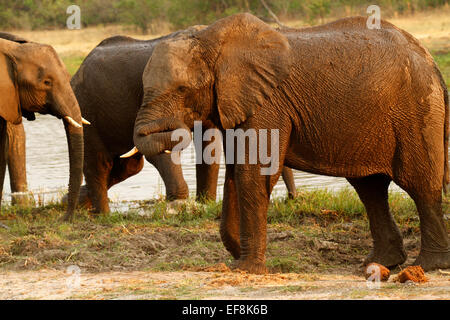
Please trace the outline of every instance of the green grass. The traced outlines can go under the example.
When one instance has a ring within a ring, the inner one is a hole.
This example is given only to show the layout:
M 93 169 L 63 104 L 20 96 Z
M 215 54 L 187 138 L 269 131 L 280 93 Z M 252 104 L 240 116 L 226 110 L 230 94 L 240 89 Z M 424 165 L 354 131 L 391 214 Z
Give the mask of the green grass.
M 76 73 L 83 61 L 85 57 L 83 56 L 77 56 L 79 55 L 74 56 L 68 55 L 70 56 L 62 56 L 61 58 L 65 65 L 70 75 L 72 76 Z
M 292 200 L 280 199 L 273 200 L 268 212 L 268 221 L 272 223 L 300 223 L 305 216 L 311 216 L 319 218 L 328 218 L 342 220 L 360 219 L 365 217 L 365 209 L 356 192 L 349 188 L 346 188 L 336 192 L 325 190 L 300 191 L 296 199 Z M 390 207 L 392 212 L 399 222 L 403 222 L 417 219 L 415 204 L 406 194 L 397 192 L 391 192 L 389 198 Z
M 446 83 L 447 87 L 450 87 L 450 52 L 438 52 L 440 51 L 433 53 L 433 56 L 443 76 Z
M 0 216 L 0 222 L 8 228 L 0 227 L 0 268 L 25 269 L 46 267 L 63 268 L 74 263 L 92 271 L 115 270 L 161 270 L 170 271 L 199 268 L 221 262 L 231 263 L 232 258 L 222 245 L 219 234 L 219 219 L 221 212 L 221 202 L 197 203 L 193 199 L 174 205 L 161 200 L 144 203 L 140 211 L 133 210 L 124 213 L 114 212 L 108 215 L 93 215 L 85 210 L 78 210 L 72 224 L 60 221 L 64 213 L 64 207 L 58 203 L 37 207 L 4 206 Z M 272 201 L 268 211 L 268 231 L 267 264 L 270 270 L 277 272 L 330 271 L 336 268 L 346 268 L 360 262 L 370 249 L 371 244 L 368 222 L 364 209 L 355 192 L 348 188 L 337 192 L 323 190 L 299 191 L 299 196 L 292 200 L 277 198 Z M 412 239 L 418 246 L 419 220 L 413 201 L 403 194 L 391 193 L 390 198 L 391 210 L 403 234 Z M 444 203 L 444 212 L 450 212 L 450 198 L 445 198 Z

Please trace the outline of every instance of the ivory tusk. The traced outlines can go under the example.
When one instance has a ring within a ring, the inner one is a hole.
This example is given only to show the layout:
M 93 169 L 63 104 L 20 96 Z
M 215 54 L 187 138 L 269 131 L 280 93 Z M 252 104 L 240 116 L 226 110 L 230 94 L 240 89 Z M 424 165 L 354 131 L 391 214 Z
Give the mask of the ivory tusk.
M 128 152 L 120 156 L 120 158 L 127 158 L 132 156 L 138 152 L 140 151 L 136 148 L 138 147 L 135 147 Z
M 91 123 L 87 120 L 83 118 L 82 119 L 82 123 L 87 125 L 91 125 Z
M 171 151 L 169 150 L 164 150 L 165 153 L 170 154 L 171 154 Z
M 78 123 L 72 118 L 70 116 L 67 116 L 63 118 L 69 122 L 69 123 L 75 127 L 79 128 L 83 128 L 81 127 L 83 126 Z

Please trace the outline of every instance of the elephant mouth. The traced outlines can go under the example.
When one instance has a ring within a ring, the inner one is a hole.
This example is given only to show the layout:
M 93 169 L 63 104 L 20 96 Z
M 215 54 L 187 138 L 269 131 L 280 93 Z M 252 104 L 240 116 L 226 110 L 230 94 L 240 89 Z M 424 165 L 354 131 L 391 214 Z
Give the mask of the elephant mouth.
M 152 156 L 164 153 L 170 153 L 173 148 L 182 142 L 188 145 L 191 139 L 190 131 L 186 124 L 179 120 L 174 118 L 167 118 L 163 119 L 155 120 L 142 125 L 137 124 L 135 127 L 134 139 L 135 147 L 129 152 L 120 157 L 130 157 L 139 151 L 147 157 L 152 157 Z M 179 129 L 183 130 L 181 131 L 183 138 L 176 134 Z

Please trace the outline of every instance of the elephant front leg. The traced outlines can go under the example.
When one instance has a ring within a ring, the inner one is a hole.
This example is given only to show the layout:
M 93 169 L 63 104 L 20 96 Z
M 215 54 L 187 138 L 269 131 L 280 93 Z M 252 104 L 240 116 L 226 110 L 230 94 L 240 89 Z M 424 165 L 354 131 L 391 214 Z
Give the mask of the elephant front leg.
M 224 193 L 220 229 L 220 233 L 222 241 L 225 247 L 232 255 L 235 259 L 239 259 L 241 250 L 240 245 L 240 230 L 239 211 L 237 199 L 236 187 L 234 179 L 234 165 L 227 165 L 226 170 L 224 186 Z
M 202 163 L 196 165 L 196 171 L 197 187 L 196 198 L 198 202 L 215 201 L 216 199 L 217 185 L 219 169 L 219 164 L 214 163 L 209 165 L 209 164 Z
M 27 183 L 26 164 L 25 133 L 23 123 L 16 125 L 9 123 L 7 125 L 7 130 L 9 143 L 8 156 L 8 166 L 10 181 L 11 192 L 13 193 L 11 200 L 11 204 L 23 205 L 29 205 L 33 200 L 32 196 L 25 193 L 28 191 Z M 13 194 L 18 193 L 20 194 Z
M 196 163 L 196 174 L 197 188 L 196 197 L 198 202 L 205 202 L 210 200 L 214 201 L 216 200 L 217 184 L 220 164 L 221 148 L 221 143 L 214 140 L 212 141 L 202 141 L 202 145 L 201 154 L 196 156 L 201 158 L 201 163 Z
M 265 263 L 266 239 L 267 229 L 267 213 L 271 191 L 280 174 L 280 170 L 274 176 L 261 176 L 259 166 L 252 166 L 246 168 L 238 165 L 235 174 L 238 199 L 238 204 L 240 216 L 240 243 L 241 251 L 240 258 L 236 264 L 236 268 L 247 271 L 251 273 L 262 274 L 268 272 Z
M 179 200 L 183 200 L 189 198 L 189 190 L 184 178 L 181 165 L 173 162 L 170 154 L 165 154 L 165 153 L 150 157 L 145 159 L 155 166 L 163 180 L 166 190 L 166 198 L 168 201 Z

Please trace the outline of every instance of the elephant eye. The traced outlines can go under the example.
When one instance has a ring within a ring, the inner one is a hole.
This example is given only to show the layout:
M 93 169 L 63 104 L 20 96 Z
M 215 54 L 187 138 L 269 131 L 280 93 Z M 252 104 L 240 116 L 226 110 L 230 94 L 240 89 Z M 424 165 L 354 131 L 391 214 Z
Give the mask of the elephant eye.
M 44 80 L 44 84 L 47 86 L 51 86 L 52 84 L 52 82 L 51 81 L 47 79 L 48 80 Z
M 185 86 L 179 86 L 177 89 L 178 92 L 181 93 L 185 93 L 187 91 L 187 87 Z

